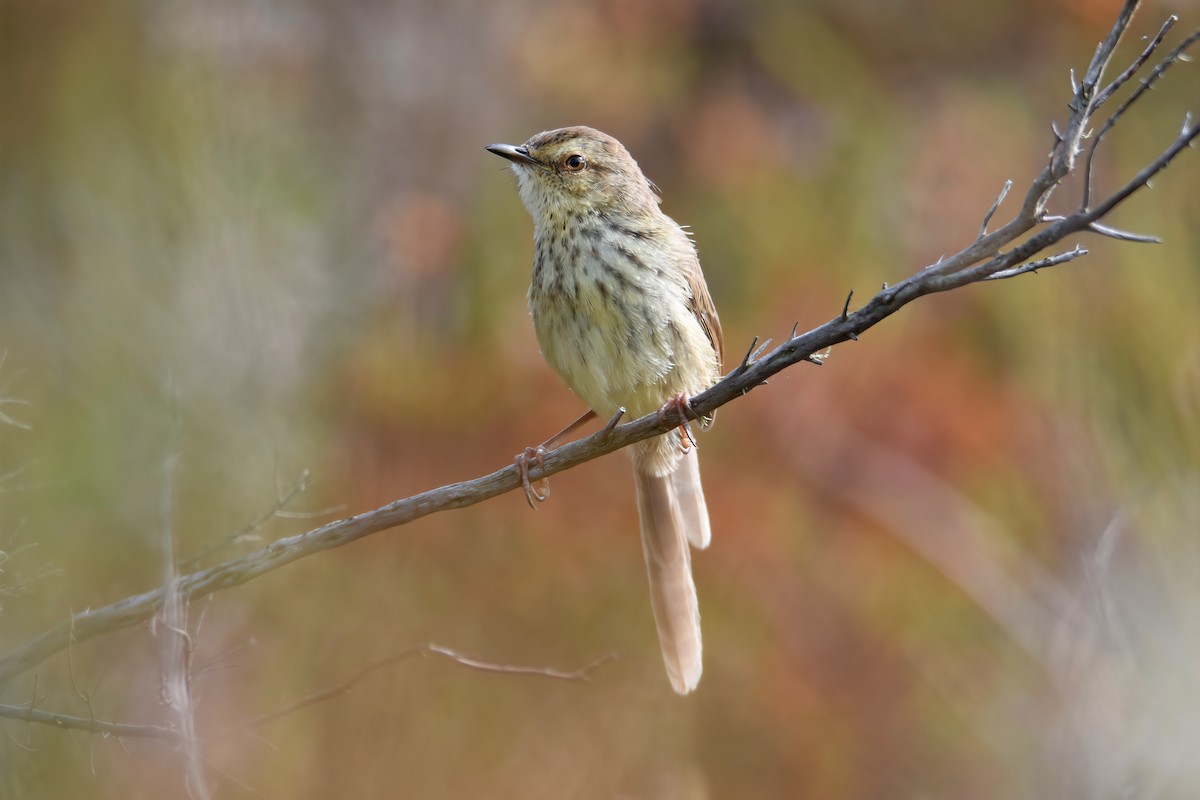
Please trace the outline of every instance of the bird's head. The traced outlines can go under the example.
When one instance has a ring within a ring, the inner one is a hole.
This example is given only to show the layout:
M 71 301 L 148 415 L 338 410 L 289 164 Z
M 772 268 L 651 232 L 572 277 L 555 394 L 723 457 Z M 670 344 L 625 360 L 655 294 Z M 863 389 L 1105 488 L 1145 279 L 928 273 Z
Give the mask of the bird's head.
M 575 126 L 539 133 L 522 145 L 492 144 L 486 150 L 512 161 L 522 201 L 535 219 L 543 222 L 580 213 L 623 213 L 631 216 L 657 212 L 658 197 L 653 187 L 624 146 L 613 137 L 589 127 Z

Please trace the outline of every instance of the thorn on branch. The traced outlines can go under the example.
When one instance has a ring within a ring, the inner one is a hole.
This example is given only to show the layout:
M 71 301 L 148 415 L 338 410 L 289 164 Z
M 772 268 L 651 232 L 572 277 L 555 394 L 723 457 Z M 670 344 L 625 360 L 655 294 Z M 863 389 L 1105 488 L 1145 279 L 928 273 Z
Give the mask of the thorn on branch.
M 1096 222 L 1092 222 L 1086 228 L 1095 233 L 1115 239 L 1125 241 L 1143 243 L 1161 243 L 1161 238 L 1151 235 L 1139 234 L 1119 229 Z
M 987 226 L 1013 186 L 1013 182 L 1010 178 L 1005 183 L 994 201 L 986 213 L 981 224 L 979 231 L 979 238 L 985 237 L 987 230 Z M 1072 70 L 1072 78 L 1074 81 L 1074 74 Z
M 850 290 L 845 301 L 842 312 L 840 317 L 840 321 L 845 322 L 848 318 L 848 311 L 849 305 L 853 296 L 853 290 Z
M 1141 188 L 1149 179 L 1172 164 L 1181 151 L 1200 139 L 1200 128 L 1191 117 L 1177 139 L 1122 186 L 1084 212 L 1075 212 L 1062 219 L 1041 216 L 1049 195 L 1065 175 L 1078 166 L 1065 152 L 1077 145 L 1080 131 L 1088 125 L 1086 104 L 1064 124 L 1064 133 L 1051 126 L 1060 145 L 1065 136 L 1071 146 L 1058 146 L 1049 156 L 1049 162 L 1030 184 L 1020 210 L 1006 226 L 989 235 L 998 241 L 976 242 L 903 280 L 894 291 L 873 297 L 856 312 L 869 326 L 891 316 L 917 297 L 950 290 L 985 279 L 994 280 L 1063 263 L 1087 252 L 1082 248 L 1040 261 L 1027 261 L 1103 217 Z M 449 484 L 273 542 L 255 551 L 180 577 L 180 595 L 186 598 L 205 597 L 240 585 L 298 560 L 437 513 L 483 502 L 518 486 L 512 472 L 505 471 Z M 68 621 L 38 634 L 0 656 L 0 685 L 65 649 L 71 671 L 71 645 L 154 619 L 166 593 L 160 588 L 71 615 Z M 826 325 L 790 343 L 776 363 L 763 363 L 762 373 L 779 371 L 802 357 L 803 352 L 859 337 L 841 325 Z M 1088 93 L 1087 82 L 1095 76 L 1091 96 L 1095 95 L 1094 87 L 1137 2 L 1130 0 L 1081 82 L 1080 95 Z M 601 447 L 594 438 L 569 444 L 552 462 L 556 470 L 571 468 L 616 447 L 613 441 Z M 713 396 L 714 408 L 729 401 L 724 392 L 744 394 L 767 381 L 739 376 L 736 369 Z M 1057 223 L 1026 237 L 1037 223 L 1058 219 Z M 758 345 L 756 338 L 740 368 L 745 370 Z M 1168 62 L 1187 60 L 1179 47 Z M 87 725 L 94 725 L 94 719 L 82 718 Z M 0 403 L 6 402 L 0 383 Z M 648 429 L 637 436 L 651 436 Z
M 1093 172 L 1092 167 L 1096 150 L 1106 134 L 1113 128 L 1124 113 L 1148 91 L 1152 90 L 1157 82 L 1173 64 L 1181 58 L 1187 49 L 1200 39 L 1200 28 L 1181 41 L 1141 82 L 1137 89 L 1123 101 L 1098 131 L 1089 149 L 1084 170 L 1081 208 L 1085 210 L 1090 206 L 1091 185 Z M 1112 85 L 1114 89 L 1130 77 L 1135 67 L 1139 68 L 1149 56 L 1150 52 L 1144 52 L 1129 70 L 1122 74 Z M 1152 46 L 1157 48 L 1158 36 Z M 1144 182 L 1149 189 L 1149 179 Z
M 735 372 L 740 373 L 744 371 L 755 362 L 765 349 L 771 344 L 773 340 L 769 338 L 759 344 L 759 338 L 755 336 L 748 350 L 741 363 Z
M 795 338 L 797 334 L 799 323 L 799 321 L 795 321 L 793 327 L 789 335 L 789 340 Z
M 739 373 L 747 369 L 750 365 L 751 359 L 759 340 L 758 336 L 755 336 L 752 341 L 745 355 L 736 371 Z
M 1137 58 L 1115 79 L 1099 93 L 1093 105 L 1093 109 L 1097 108 L 1110 98 L 1112 94 L 1137 73 L 1153 53 L 1161 44 L 1167 33 L 1178 21 L 1178 16 L 1170 15 L 1161 27 L 1157 34 Z
M 599 433 L 601 440 L 607 439 L 611 434 L 620 420 L 627 411 L 626 407 L 618 407 L 616 413 L 606 423 Z

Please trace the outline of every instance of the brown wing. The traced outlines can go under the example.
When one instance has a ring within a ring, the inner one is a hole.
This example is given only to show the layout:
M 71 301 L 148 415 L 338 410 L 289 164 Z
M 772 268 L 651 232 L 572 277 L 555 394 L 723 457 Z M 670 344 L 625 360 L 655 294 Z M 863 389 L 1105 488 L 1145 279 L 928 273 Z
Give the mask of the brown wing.
M 692 295 L 691 308 L 708 337 L 718 357 L 718 371 L 722 371 L 724 360 L 724 348 L 723 335 L 718 315 L 701 270 L 698 259 L 692 258 L 687 266 L 686 272 Z

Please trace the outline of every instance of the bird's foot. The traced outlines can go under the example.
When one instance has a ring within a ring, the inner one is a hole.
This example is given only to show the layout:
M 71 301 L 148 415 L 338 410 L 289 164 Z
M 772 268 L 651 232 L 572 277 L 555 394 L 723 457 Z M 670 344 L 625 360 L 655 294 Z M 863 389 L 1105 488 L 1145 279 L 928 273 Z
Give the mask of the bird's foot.
M 531 508 L 537 509 L 537 503 L 546 501 L 551 493 L 548 478 L 543 477 L 537 483 L 543 487 L 541 491 L 531 482 L 529 473 L 531 461 L 544 471 L 545 467 L 544 458 L 546 451 L 544 446 L 540 445 L 536 447 L 528 447 L 522 452 L 515 456 L 514 463 L 528 502 Z
M 665 403 L 658 411 L 660 422 L 670 422 L 673 418 L 678 421 L 678 428 L 680 435 L 680 447 L 681 453 L 685 454 L 697 446 L 690 429 L 689 421 L 697 416 L 692 409 L 689 396 L 681 391 Z

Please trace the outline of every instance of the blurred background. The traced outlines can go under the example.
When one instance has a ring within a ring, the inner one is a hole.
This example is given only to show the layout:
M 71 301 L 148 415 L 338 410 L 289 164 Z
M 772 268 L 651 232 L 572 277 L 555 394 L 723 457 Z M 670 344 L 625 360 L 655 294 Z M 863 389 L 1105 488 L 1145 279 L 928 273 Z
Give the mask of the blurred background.
M 78 612 L 160 584 L 168 535 L 186 572 L 339 517 L 503 466 L 583 410 L 540 358 L 525 305 L 533 232 L 505 164 L 482 148 L 567 124 L 591 124 L 622 139 L 663 192 L 665 212 L 693 229 L 730 352 L 829 320 L 852 288 L 857 301 L 969 242 L 1004 180 L 1016 181 L 1015 199 L 1042 166 L 1069 96 L 1069 69 L 1082 70 L 1117 13 L 1118 1 L 707 0 L 231 2 L 5 3 L 0 45 L 0 654 Z M 217 797 L 831 798 L 1196 797 L 1200 782 L 1200 161 L 1190 152 L 1116 213 L 1111 224 L 1164 238 L 1157 247 L 1081 237 L 1091 256 L 1041 274 L 923 299 L 833 354 L 821 370 L 799 365 L 727 408 L 700 444 L 715 543 L 694 559 L 704 625 L 706 674 L 695 696 L 675 697 L 663 673 L 647 596 L 628 461 L 616 454 L 553 478 L 553 498 L 534 513 L 517 492 L 321 554 L 191 605 L 193 692 L 209 790 Z M 182 755 L 164 742 L 107 738 L 0 720 L 0 797 L 187 797 Z M 0 700 L 98 719 L 166 724 L 156 633 L 147 624 L 77 645 L 3 687 Z M 1121 184 L 1176 136 L 1185 111 L 1199 112 L 1196 64 L 1181 64 L 1106 140 L 1096 172 L 1100 192 Z M 496 663 L 571 670 L 615 652 L 585 683 L 476 672 L 442 659 L 412 659 L 378 668 L 340 695 L 247 730 L 236 725 L 348 680 L 364 667 L 429 641 Z M 1183 1 L 1147 3 L 1120 52 L 1122 67 L 1173 11 L 1184 34 L 1200 24 L 1200 9 Z M 1051 204 L 1062 212 L 1079 196 L 1073 182 Z

